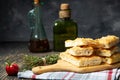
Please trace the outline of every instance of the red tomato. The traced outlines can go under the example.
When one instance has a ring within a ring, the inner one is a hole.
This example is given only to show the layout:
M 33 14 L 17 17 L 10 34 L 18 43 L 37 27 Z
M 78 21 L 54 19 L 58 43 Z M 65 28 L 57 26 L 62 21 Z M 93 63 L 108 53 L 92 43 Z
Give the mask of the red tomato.
M 17 64 L 14 63 L 10 65 L 6 65 L 6 71 L 9 76 L 13 76 L 17 75 L 17 74 L 19 70 L 19 68 Z

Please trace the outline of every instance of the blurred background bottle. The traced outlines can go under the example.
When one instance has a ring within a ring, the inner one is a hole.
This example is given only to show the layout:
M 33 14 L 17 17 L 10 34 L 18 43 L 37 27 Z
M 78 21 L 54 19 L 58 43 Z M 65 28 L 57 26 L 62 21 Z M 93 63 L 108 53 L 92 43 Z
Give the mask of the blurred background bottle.
M 78 28 L 77 23 L 72 20 L 71 17 L 71 10 L 69 4 L 65 3 L 64 3 L 60 5 L 59 18 L 59 19 L 55 21 L 53 29 L 53 37 L 54 51 L 65 51 L 66 47 L 65 49 L 65 42 L 64 44 L 65 40 L 71 39 L 74 39 L 78 37 Z
M 31 34 L 29 44 L 29 48 L 30 52 L 44 52 L 49 51 L 49 43 L 47 38 L 46 35 L 42 20 L 42 12 L 40 2 L 39 0 L 34 0 L 34 9 L 30 10 L 28 14 L 29 24 L 31 28 Z

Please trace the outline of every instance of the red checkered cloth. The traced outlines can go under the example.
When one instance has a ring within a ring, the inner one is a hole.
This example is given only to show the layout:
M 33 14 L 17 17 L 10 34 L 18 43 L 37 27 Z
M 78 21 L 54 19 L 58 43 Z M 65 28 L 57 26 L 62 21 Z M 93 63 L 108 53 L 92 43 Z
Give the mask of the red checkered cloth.
M 120 80 L 120 76 L 119 78 L 120 74 L 120 69 L 113 69 L 111 70 L 100 71 L 98 72 L 87 73 L 81 74 L 83 73 L 68 72 L 49 72 L 38 75 L 33 74 L 33 72 L 29 70 L 24 72 L 19 72 L 18 74 L 18 78 L 22 78 L 35 79 L 51 79 L 55 80 L 53 79 L 62 80 Z

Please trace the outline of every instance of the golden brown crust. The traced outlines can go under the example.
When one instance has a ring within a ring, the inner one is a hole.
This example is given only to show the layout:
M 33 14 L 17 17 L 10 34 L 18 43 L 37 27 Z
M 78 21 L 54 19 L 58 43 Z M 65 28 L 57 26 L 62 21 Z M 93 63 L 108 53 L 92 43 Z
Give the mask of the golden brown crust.
M 65 43 L 65 47 L 69 47 L 82 46 L 91 46 L 96 48 L 97 46 L 97 48 L 102 46 L 97 42 L 99 41 L 94 40 L 91 38 L 77 38 L 74 40 L 66 40 Z
M 113 54 L 111 57 L 104 58 L 106 59 L 104 61 L 106 62 L 104 63 L 111 64 L 115 63 L 120 62 L 120 52 L 118 53 Z
M 73 45 L 78 46 L 82 46 L 94 44 L 94 40 L 91 38 L 77 38 L 73 41 L 75 41 L 75 44 Z
M 111 57 L 108 57 L 104 58 L 104 62 L 108 64 L 112 64 L 115 63 L 120 62 L 120 52 L 118 53 L 113 54 Z
M 102 48 L 96 49 L 95 48 L 94 53 L 99 56 L 108 57 L 112 56 L 114 53 L 119 52 L 120 52 L 120 48 L 116 46 L 114 47 L 113 47 L 109 49 L 100 49 Z
M 73 47 L 71 48 L 66 50 L 66 52 L 74 56 L 88 56 L 92 55 L 94 50 L 93 49 L 92 47 Z
M 98 39 L 95 40 L 98 41 L 101 46 L 102 44 L 103 48 L 110 48 L 118 44 L 119 42 L 119 37 L 112 35 L 107 35 L 109 36 L 102 37 Z
M 75 65 L 79 67 L 84 66 L 91 66 L 100 65 L 102 62 L 102 58 L 98 56 L 82 57 L 79 57 L 73 56 L 68 53 L 64 52 L 62 52 L 61 54 L 60 52 L 60 57 L 61 59 L 71 63 L 71 64 Z
M 74 40 L 66 40 L 65 43 L 65 47 L 69 47 L 78 46 L 91 46 L 95 48 L 106 48 L 107 49 L 112 47 L 118 44 L 120 40 L 118 39 L 120 38 L 114 35 L 107 35 L 109 36 L 105 36 L 94 40 L 95 39 L 89 38 L 77 38 Z

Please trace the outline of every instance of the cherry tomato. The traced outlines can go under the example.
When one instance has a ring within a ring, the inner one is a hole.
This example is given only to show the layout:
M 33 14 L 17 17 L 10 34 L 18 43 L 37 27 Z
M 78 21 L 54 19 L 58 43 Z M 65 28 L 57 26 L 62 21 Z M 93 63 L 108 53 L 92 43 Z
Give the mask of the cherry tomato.
M 6 71 L 9 76 L 13 76 L 17 75 L 17 74 L 19 70 L 19 66 L 15 63 L 11 63 L 13 64 L 6 65 Z

